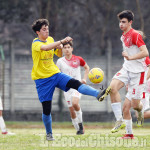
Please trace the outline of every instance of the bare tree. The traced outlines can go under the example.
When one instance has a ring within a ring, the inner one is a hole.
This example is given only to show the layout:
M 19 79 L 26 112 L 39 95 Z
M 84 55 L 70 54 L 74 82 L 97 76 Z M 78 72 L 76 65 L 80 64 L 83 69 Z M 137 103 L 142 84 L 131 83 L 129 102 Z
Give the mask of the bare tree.
M 144 22 L 143 15 L 141 9 L 139 0 L 136 0 L 137 9 L 140 17 L 141 29 L 144 33 Z

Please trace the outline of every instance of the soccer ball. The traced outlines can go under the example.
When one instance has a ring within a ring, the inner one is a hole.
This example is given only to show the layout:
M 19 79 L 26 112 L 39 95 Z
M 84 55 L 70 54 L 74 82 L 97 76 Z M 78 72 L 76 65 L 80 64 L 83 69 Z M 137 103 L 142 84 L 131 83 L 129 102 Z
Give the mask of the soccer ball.
M 97 84 L 95 83 L 99 83 L 103 81 L 104 76 L 104 72 L 99 68 L 94 68 L 90 70 L 88 75 L 89 79 L 91 82 Z

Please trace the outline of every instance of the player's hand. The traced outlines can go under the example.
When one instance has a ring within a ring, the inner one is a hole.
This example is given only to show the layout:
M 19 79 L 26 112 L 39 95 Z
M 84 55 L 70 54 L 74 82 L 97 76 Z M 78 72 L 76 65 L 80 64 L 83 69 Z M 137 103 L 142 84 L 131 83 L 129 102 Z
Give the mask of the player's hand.
M 60 41 L 63 43 L 69 42 L 73 40 L 72 38 L 68 36 L 69 37 L 67 37 Z
M 131 60 L 131 55 L 130 57 L 126 51 L 123 51 L 122 54 L 122 56 L 126 58 L 127 60 Z
M 84 78 L 83 80 L 82 78 L 81 83 L 86 84 L 86 80 Z
M 63 45 L 61 43 L 60 45 L 55 48 L 58 49 L 62 49 L 63 47 Z

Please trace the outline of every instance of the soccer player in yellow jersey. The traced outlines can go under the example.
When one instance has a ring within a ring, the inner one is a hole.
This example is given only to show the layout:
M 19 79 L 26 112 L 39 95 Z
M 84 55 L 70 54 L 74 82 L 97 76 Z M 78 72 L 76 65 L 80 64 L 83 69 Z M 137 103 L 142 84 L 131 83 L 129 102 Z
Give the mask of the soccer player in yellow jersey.
M 78 80 L 75 79 L 70 76 L 60 72 L 60 71 L 56 65 L 54 64 L 53 59 L 54 54 L 55 54 L 61 58 L 62 54 L 61 45 L 67 42 L 72 41 L 72 37 L 67 37 L 59 41 L 54 42 L 53 38 L 49 36 L 49 24 L 48 20 L 44 19 L 38 19 L 33 23 L 32 28 L 35 33 L 36 33 L 38 37 L 33 40 L 32 45 L 32 52 L 33 66 L 31 75 L 33 80 L 35 81 L 37 91 L 39 99 L 42 104 L 43 110 L 42 119 L 46 129 L 46 139 L 51 141 L 54 140 L 52 133 L 52 125 L 51 112 L 51 108 L 53 93 L 55 89 L 55 87 L 59 88 L 64 91 L 68 91 L 71 88 L 75 89 L 81 93 L 85 95 L 88 95 L 96 97 L 98 101 L 101 96 L 101 94 L 109 94 L 110 90 L 111 90 L 109 86 L 106 90 L 101 92 L 87 85 L 83 84 Z

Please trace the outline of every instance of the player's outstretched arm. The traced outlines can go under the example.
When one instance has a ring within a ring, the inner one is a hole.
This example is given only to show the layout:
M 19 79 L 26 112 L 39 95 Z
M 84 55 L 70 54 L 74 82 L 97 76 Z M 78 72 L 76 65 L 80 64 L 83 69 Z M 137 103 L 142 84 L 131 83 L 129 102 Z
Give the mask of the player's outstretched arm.
M 51 43 L 47 45 L 43 45 L 41 46 L 41 50 L 42 50 L 46 51 L 51 50 L 55 48 L 61 44 L 74 40 L 70 37 L 67 37 L 59 41 L 57 41 L 53 43 Z

